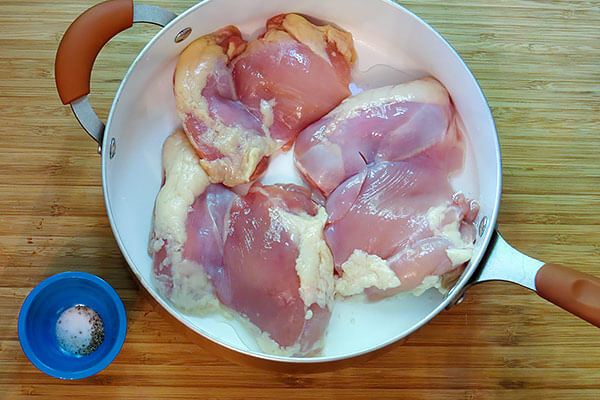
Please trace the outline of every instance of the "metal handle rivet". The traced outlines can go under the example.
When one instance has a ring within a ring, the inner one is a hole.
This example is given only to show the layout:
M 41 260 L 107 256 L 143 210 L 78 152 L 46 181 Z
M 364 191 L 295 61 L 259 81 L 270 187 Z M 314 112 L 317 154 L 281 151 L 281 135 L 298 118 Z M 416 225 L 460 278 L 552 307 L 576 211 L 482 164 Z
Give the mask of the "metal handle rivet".
M 487 226 L 488 219 L 485 215 L 480 222 L 478 232 L 480 237 L 483 236 L 486 230 Z
M 455 301 L 448 304 L 445 308 L 446 310 L 450 310 L 452 307 L 460 305 L 465 299 L 465 293 L 462 293 Z
M 111 159 L 115 156 L 116 150 L 116 142 L 115 138 L 111 138 L 109 150 L 109 158 Z
M 190 27 L 187 27 L 178 32 L 174 39 L 175 43 L 179 43 L 186 39 L 190 34 L 192 30 Z

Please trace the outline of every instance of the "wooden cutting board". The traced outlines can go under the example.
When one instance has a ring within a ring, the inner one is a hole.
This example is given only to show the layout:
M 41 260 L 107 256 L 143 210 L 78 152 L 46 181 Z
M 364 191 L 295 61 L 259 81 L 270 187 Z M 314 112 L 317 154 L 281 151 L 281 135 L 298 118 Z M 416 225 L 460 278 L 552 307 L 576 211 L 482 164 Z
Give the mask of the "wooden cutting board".
M 472 288 L 463 304 L 441 314 L 406 340 L 404 346 L 394 346 L 374 359 L 338 371 L 309 374 L 287 374 L 240 366 L 226 361 L 196 345 L 161 313 L 156 303 L 137 288 L 113 237 L 105 212 L 101 188 L 100 161 L 95 145 L 78 125 L 69 108 L 61 105 L 54 87 L 53 65 L 56 48 L 69 23 L 96 1 L 62 0 L 57 2 L 4 0 L 0 6 L 0 398 L 42 397 L 55 399 L 70 396 L 99 399 L 210 398 L 407 398 L 487 398 L 600 399 L 600 330 L 543 301 L 525 289 L 505 283 L 491 283 Z M 529 255 L 600 276 L 600 3 L 594 1 L 475 0 L 411 0 L 402 3 L 440 31 L 465 59 L 482 86 L 496 118 L 503 153 L 504 181 L 499 230 L 510 243 Z M 45 376 L 30 364 L 19 347 L 16 326 L 19 309 L 28 292 L 45 277 L 67 270 L 80 270 L 98 275 L 115 287 L 127 307 L 129 327 L 126 342 L 115 362 L 97 376 L 72 383 Z M 91 102 L 105 119 L 117 86 L 131 61 L 159 28 L 137 25 L 114 39 L 99 55 L 93 75 Z M 181 13 L 194 1 L 150 1 Z

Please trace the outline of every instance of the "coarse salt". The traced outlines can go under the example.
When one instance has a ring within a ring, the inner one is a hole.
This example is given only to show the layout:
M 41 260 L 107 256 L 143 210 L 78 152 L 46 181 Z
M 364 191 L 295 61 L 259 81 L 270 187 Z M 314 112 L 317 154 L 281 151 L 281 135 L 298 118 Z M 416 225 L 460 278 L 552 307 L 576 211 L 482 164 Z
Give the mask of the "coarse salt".
M 88 355 L 93 352 L 100 346 L 104 339 L 104 329 L 102 320 L 96 311 L 84 305 L 76 305 L 64 311 L 57 320 L 56 327 L 56 336 L 60 345 L 66 352 L 77 355 Z

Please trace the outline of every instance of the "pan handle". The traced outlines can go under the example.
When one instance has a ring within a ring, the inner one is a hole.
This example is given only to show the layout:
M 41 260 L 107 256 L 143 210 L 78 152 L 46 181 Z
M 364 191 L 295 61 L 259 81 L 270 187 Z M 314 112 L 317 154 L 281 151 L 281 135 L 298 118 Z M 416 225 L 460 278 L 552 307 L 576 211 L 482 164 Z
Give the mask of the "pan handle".
M 522 253 L 512 247 L 495 231 L 492 237 L 487 251 L 481 262 L 481 266 L 465 287 L 468 288 L 473 285 L 483 282 L 500 280 L 515 283 L 533 290 L 545 299 L 600 328 L 600 278 L 556 264 L 546 264 Z
M 535 280 L 536 290 L 539 295 L 545 299 L 578 316 L 596 326 L 600 328 L 600 278 L 593 276 L 556 264 L 546 264 L 537 272 Z
M 57 52 L 55 62 L 55 81 L 60 98 L 63 104 L 70 104 L 75 115 L 82 126 L 94 140 L 99 143 L 99 152 L 102 141 L 104 130 L 104 124 L 93 110 L 87 97 L 90 92 L 90 81 L 92 68 L 95 60 L 102 47 L 113 37 L 136 22 L 145 22 L 163 26 L 170 22 L 177 15 L 170 11 L 156 6 L 133 4 L 133 0 L 108 0 L 90 8 L 83 13 L 69 26 L 60 43 Z

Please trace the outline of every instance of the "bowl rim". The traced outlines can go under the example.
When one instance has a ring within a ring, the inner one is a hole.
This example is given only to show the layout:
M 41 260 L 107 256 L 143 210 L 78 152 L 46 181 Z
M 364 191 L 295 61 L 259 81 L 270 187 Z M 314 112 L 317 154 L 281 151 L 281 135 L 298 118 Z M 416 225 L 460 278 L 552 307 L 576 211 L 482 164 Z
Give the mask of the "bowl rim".
M 27 296 L 20 310 L 18 320 L 18 336 L 21 347 L 26 356 L 33 365 L 41 371 L 55 378 L 71 380 L 85 378 L 96 374 L 106 368 L 116 357 L 120 351 L 124 343 L 127 329 L 127 320 L 125 308 L 121 299 L 114 289 L 106 281 L 99 277 L 85 272 L 73 271 L 67 271 L 50 276 L 38 284 Z M 110 301 L 116 306 L 119 323 L 119 329 L 114 343 L 108 353 L 97 363 L 91 367 L 78 371 L 68 371 L 50 366 L 43 362 L 33 350 L 28 338 L 26 327 L 26 323 L 30 309 L 38 295 L 49 286 L 59 281 L 68 279 L 73 280 L 75 279 L 84 280 L 99 288 L 107 294 Z

